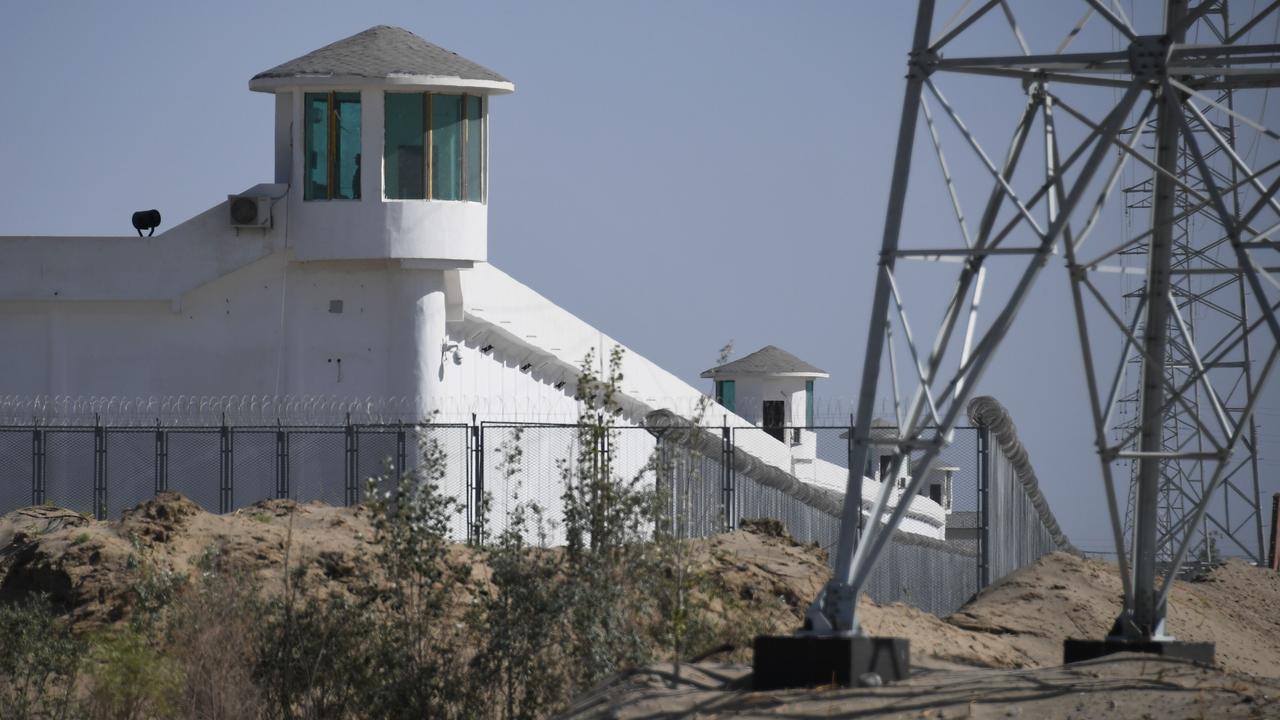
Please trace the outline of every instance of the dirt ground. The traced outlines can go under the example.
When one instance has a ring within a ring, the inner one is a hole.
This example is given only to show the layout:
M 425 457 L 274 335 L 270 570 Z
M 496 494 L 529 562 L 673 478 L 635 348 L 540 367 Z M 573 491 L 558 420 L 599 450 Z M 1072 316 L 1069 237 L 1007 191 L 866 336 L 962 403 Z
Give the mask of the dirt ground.
M 703 662 L 684 666 L 680 682 L 673 682 L 669 664 L 622 674 L 579 700 L 567 717 L 820 717 L 866 713 L 868 717 L 1280 717 L 1280 575 L 1232 561 L 1216 569 L 1199 583 L 1176 583 L 1170 610 L 1170 631 L 1180 639 L 1216 642 L 1218 669 L 1139 657 L 1121 657 L 1061 668 L 1061 641 L 1068 637 L 1103 638 L 1118 611 L 1121 588 L 1114 564 L 1057 553 L 996 583 L 950 617 L 941 619 L 902 604 L 878 605 L 863 597 L 860 614 L 869 633 L 909 638 L 915 674 L 909 682 L 885 688 L 757 693 L 748 691 L 750 647 L 691 649 Z M 254 574 L 264 592 L 283 586 L 284 567 L 308 560 L 309 587 L 341 594 L 374 550 L 366 510 L 269 500 L 227 515 L 211 515 L 180 495 L 165 494 L 126 513 L 121 521 L 99 522 L 56 507 L 25 508 L 0 517 L 0 602 L 45 592 L 76 629 L 90 630 L 128 618 L 140 566 L 193 577 L 201 557 L 214 548 Z M 761 522 L 745 530 L 692 542 L 693 564 L 717 589 L 707 602 L 707 613 L 751 633 L 791 633 L 830 572 L 823 552 L 787 539 L 776 523 Z M 482 583 L 488 573 L 470 547 L 455 546 L 456 556 L 474 558 L 474 578 Z
M 1215 641 L 1218 667 L 1209 668 L 1130 653 L 1064 667 L 1060 665 L 1063 638 L 1101 638 L 1109 629 L 1120 604 L 1121 588 L 1115 565 L 1058 553 L 996 583 L 951 617 L 941 619 L 899 604 L 877 606 L 864 598 L 860 610 L 869 633 L 909 638 L 914 672 L 908 681 L 885 687 L 752 692 L 749 665 L 701 663 L 682 666 L 678 679 L 669 663 L 621 674 L 581 698 L 562 717 L 583 720 L 590 718 L 792 718 L 847 717 L 890 718 L 989 718 L 1028 717 L 1046 720 L 1081 718 L 1280 718 L 1280 575 L 1233 560 L 1214 570 L 1203 582 L 1176 584 L 1170 607 L 1170 630 L 1178 639 Z M 797 574 L 794 555 L 818 557 L 809 549 L 793 548 L 765 561 L 752 572 Z M 750 538 L 723 537 L 712 540 L 731 554 L 755 554 Z M 805 590 L 814 592 L 825 575 L 804 563 Z
M 1251 678 L 1186 663 L 1127 654 L 1066 666 L 1017 670 L 919 668 L 908 681 L 888 686 L 852 689 L 829 688 L 758 692 L 749 690 L 749 669 L 741 665 L 701 664 L 683 667 L 678 680 L 668 663 L 620 675 L 579 700 L 561 717 L 566 719 L 657 720 L 661 718 L 789 718 L 793 720 L 812 718 L 1033 718 L 1040 720 L 1111 718 L 1175 719 L 1280 718 L 1280 681 Z

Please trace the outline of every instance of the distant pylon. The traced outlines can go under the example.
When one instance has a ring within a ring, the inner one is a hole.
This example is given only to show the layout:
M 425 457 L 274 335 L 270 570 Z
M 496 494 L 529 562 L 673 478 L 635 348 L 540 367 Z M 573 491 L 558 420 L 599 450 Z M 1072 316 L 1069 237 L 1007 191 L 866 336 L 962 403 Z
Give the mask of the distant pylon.
M 1196 202 L 1190 192 L 1208 193 L 1191 149 L 1183 140 L 1178 149 L 1175 184 L 1171 289 L 1189 336 L 1199 344 L 1224 335 L 1237 335 L 1242 339 L 1236 350 L 1212 364 L 1217 387 L 1226 389 L 1225 411 L 1238 416 L 1239 408 L 1231 404 L 1251 395 L 1254 384 L 1254 367 L 1246 282 L 1243 274 L 1222 275 L 1215 272 L 1231 262 L 1228 232 L 1212 207 Z M 1265 554 L 1255 419 L 1248 418 L 1240 450 L 1224 476 L 1220 492 L 1197 523 L 1191 524 L 1191 513 L 1208 485 L 1213 468 L 1202 459 L 1167 458 L 1162 462 L 1157 503 L 1157 563 L 1166 564 L 1173 560 L 1174 544 L 1167 539 L 1187 530 L 1190 534 L 1189 559 L 1210 562 L 1223 552 L 1243 555 L 1262 565 Z M 1203 154 L 1207 166 L 1229 186 L 1224 198 L 1233 218 L 1239 222 L 1242 207 L 1240 168 L 1232 159 L 1250 153 L 1238 146 L 1234 90 L 1228 86 L 1212 92 L 1213 102 L 1201 111 L 1208 124 L 1193 126 L 1192 131 L 1208 148 Z M 1190 448 L 1202 453 L 1213 445 L 1194 418 L 1209 410 L 1202 386 L 1193 381 L 1181 404 L 1170 404 L 1163 416 L 1162 447 L 1169 454 Z M 1164 361 L 1169 385 L 1182 386 L 1196 373 L 1176 317 L 1169 317 L 1166 330 L 1170 340 Z M 1120 399 L 1124 421 L 1118 435 L 1131 435 L 1139 420 L 1141 358 L 1131 349 L 1126 353 L 1125 392 Z M 1153 177 L 1124 187 L 1126 231 L 1153 206 Z M 1228 0 L 1221 0 L 1202 13 L 1196 29 L 1223 39 L 1232 35 Z M 1125 537 L 1132 543 L 1139 463 L 1131 460 L 1130 487 L 1125 519 Z M 1146 291 L 1144 280 L 1124 293 L 1126 317 Z M 1144 258 L 1149 249 L 1144 240 L 1120 252 L 1121 257 Z

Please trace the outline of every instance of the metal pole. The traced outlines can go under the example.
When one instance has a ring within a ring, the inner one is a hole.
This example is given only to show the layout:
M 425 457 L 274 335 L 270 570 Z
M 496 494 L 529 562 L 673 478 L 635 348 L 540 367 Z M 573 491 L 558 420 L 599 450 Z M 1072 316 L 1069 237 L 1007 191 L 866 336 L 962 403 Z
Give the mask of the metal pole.
M 1280 571 L 1280 555 L 1277 548 L 1280 543 L 1280 493 L 1275 493 L 1273 499 L 1271 517 L 1271 533 L 1268 564 L 1271 569 L 1276 571 Z
M 345 444 L 344 449 L 344 498 L 346 506 L 352 506 L 357 504 L 359 500 L 356 484 L 357 466 L 356 467 L 357 440 L 355 430 L 350 421 L 350 415 L 347 413 L 344 431 Z
M 397 423 L 396 446 L 396 477 L 397 481 L 407 473 L 407 460 L 406 433 L 402 423 Z
M 978 459 L 978 487 L 977 536 L 979 545 L 978 568 L 978 590 L 981 591 L 990 585 L 990 553 L 991 535 L 989 502 L 991 485 L 990 430 L 985 427 L 979 427 L 977 433 Z
M 220 441 L 220 489 L 219 496 L 221 513 L 227 513 L 231 511 L 233 503 L 232 492 L 232 468 L 233 464 L 232 449 L 232 434 L 226 423 L 224 413 L 219 433 Z
M 1140 452 L 1160 453 L 1164 450 L 1163 433 L 1164 427 L 1165 383 L 1169 318 L 1167 298 L 1170 288 L 1170 268 L 1173 245 L 1173 224 L 1176 202 L 1176 183 L 1165 173 L 1156 172 L 1153 179 L 1152 235 L 1149 245 L 1146 284 L 1143 294 L 1146 310 L 1141 386 L 1141 415 Z M 1157 615 L 1155 585 L 1160 483 L 1164 458 L 1145 454 L 1139 459 L 1134 537 L 1134 605 L 1132 609 L 1132 626 L 1121 627 L 1122 632 L 1149 638 L 1163 633 L 1163 618 Z M 1157 110 L 1156 165 L 1169 173 L 1176 173 L 1178 158 L 1180 99 L 1165 91 Z M 1186 13 L 1186 0 L 1166 0 L 1165 29 L 1174 33 L 1167 41 L 1180 44 L 1186 39 L 1182 21 Z
M 726 532 L 733 530 L 736 526 L 734 514 L 734 475 L 732 459 L 733 455 L 733 449 L 732 430 L 724 419 L 722 429 L 721 456 L 720 460 L 722 477 L 722 503 L 724 515 L 724 528 Z
M 288 469 L 288 449 L 287 434 L 283 429 L 279 418 L 277 418 L 276 443 L 276 464 L 275 468 L 276 480 L 276 498 L 284 499 L 289 497 Z
M 102 426 L 99 418 L 95 415 L 94 439 L 95 443 L 94 466 L 94 479 L 93 498 L 95 519 L 105 520 L 107 513 L 107 461 L 106 431 Z
M 854 498 L 854 502 L 844 502 L 833 580 L 817 600 L 809 615 L 811 629 L 821 632 L 846 632 L 855 629 L 835 626 L 834 617 L 851 617 L 853 612 L 838 612 L 837 605 L 856 603 L 856 599 L 840 591 L 850 582 L 861 514 L 862 471 L 869 453 L 870 430 L 886 330 L 890 297 L 889 275 L 894 266 L 898 246 L 923 87 L 936 56 L 929 51 L 929 33 L 933 23 L 934 0 L 921 0 L 918 7 L 913 45 L 908 64 L 909 70 L 907 87 L 904 96 L 895 159 L 873 300 L 857 410 L 853 431 L 853 445 L 845 498 Z
M 45 500 L 45 437 L 44 430 L 37 424 L 33 427 L 32 436 L 32 465 L 31 488 L 31 505 L 36 506 L 43 505 Z
M 474 480 L 473 495 L 471 499 L 473 519 L 472 534 L 472 542 L 477 545 L 482 544 L 486 519 L 482 511 L 485 507 L 484 501 L 485 487 L 485 459 L 484 455 L 485 441 L 485 428 L 483 423 L 476 427 L 475 438 L 476 438 Z

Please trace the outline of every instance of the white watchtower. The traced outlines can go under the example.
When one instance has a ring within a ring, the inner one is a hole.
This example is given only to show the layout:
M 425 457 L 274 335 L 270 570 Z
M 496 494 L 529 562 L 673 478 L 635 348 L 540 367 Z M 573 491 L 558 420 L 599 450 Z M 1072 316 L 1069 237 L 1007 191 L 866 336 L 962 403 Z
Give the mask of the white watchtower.
M 495 72 L 397 27 L 376 26 L 255 75 L 248 84 L 251 90 L 275 94 L 275 183 L 287 186 L 290 262 L 347 267 L 381 267 L 385 273 L 390 341 L 386 365 L 387 388 L 426 399 L 436 394 L 446 340 L 445 321 L 458 319 L 461 312 L 457 274 L 487 260 L 488 110 L 490 96 L 513 92 L 514 84 Z
M 715 380 L 715 400 L 725 408 L 765 430 L 779 440 L 784 440 L 785 429 L 812 427 L 814 412 L 814 385 L 816 379 L 830 377 L 826 372 L 775 346 L 769 345 L 741 358 L 704 371 L 700 377 Z

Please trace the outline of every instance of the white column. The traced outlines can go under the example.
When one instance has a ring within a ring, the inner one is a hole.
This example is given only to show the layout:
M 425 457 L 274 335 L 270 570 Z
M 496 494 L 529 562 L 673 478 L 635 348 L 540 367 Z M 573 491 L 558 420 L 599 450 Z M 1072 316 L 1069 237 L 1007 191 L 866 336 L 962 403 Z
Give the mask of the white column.
M 384 144 L 383 146 L 384 104 L 383 91 L 379 89 L 366 89 L 361 91 L 361 197 L 363 202 L 381 202 L 382 194 L 383 164 Z
M 445 341 L 446 306 L 444 272 L 440 270 L 417 270 L 401 269 L 392 273 L 395 295 L 391 332 L 389 371 L 387 394 L 391 396 L 405 396 L 418 399 L 418 411 L 425 415 L 437 409 L 442 380 L 441 371 L 442 348 Z

